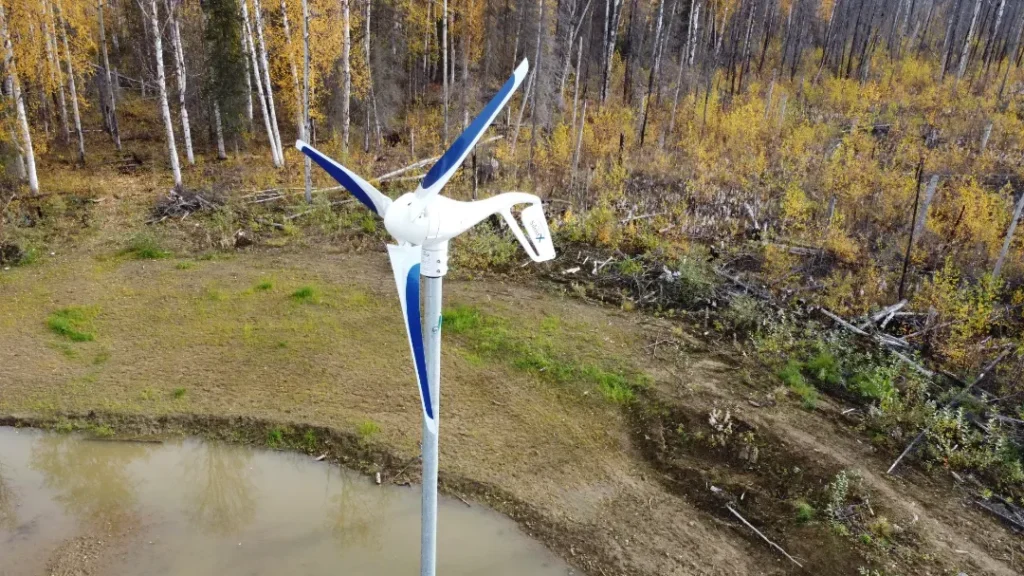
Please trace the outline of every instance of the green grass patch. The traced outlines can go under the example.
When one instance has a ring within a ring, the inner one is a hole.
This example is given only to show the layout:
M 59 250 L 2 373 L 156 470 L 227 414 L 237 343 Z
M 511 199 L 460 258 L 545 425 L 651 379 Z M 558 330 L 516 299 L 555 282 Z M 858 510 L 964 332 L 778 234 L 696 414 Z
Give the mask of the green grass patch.
M 284 445 L 284 433 L 282 429 L 275 427 L 269 430 L 267 434 L 267 445 L 272 448 L 277 448 Z
M 787 363 L 778 373 L 778 375 L 788 388 L 798 395 L 804 408 L 811 410 L 815 408 L 818 400 L 818 391 L 810 384 L 805 379 L 802 372 L 803 364 L 796 360 L 791 359 Z
M 92 427 L 91 431 L 94 437 L 103 438 L 109 438 L 114 436 L 115 432 L 110 426 L 105 424 Z
M 289 297 L 296 302 L 306 304 L 314 304 L 320 302 L 320 294 L 318 290 L 311 286 L 303 286 L 293 292 Z
M 185 397 L 187 392 L 186 388 L 181 387 L 175 388 L 172 392 L 172 397 L 175 399 L 181 399 Z
M 363 420 L 357 427 L 357 432 L 362 439 L 367 440 L 380 432 L 380 428 L 378 424 L 371 420 Z
M 256 291 L 265 292 L 273 290 L 273 283 L 268 280 L 264 280 L 255 285 L 254 290 Z
M 315 432 L 312 430 L 307 430 L 303 437 L 303 445 L 306 450 L 310 452 L 316 449 L 318 442 Z
M 480 327 L 483 321 L 483 316 L 477 309 L 469 306 L 457 306 L 443 312 L 443 326 L 444 330 L 457 334 L 463 334 Z
M 187 270 L 193 268 L 195 265 L 195 263 L 190 261 L 180 261 L 174 266 L 178 270 Z
M 798 500 L 793 503 L 797 524 L 806 524 L 812 521 L 815 515 L 815 509 L 807 502 L 803 500 Z
M 46 322 L 50 330 L 57 334 L 75 342 L 89 342 L 95 339 L 92 322 L 98 312 L 94 307 L 67 307 L 51 313 Z
M 143 233 L 135 236 L 130 239 L 128 244 L 121 254 L 139 260 L 156 260 L 169 258 L 173 254 L 169 251 L 164 249 L 152 235 Z
M 626 405 L 634 400 L 636 391 L 648 385 L 648 376 L 609 357 L 598 363 L 582 360 L 570 350 L 560 348 L 560 343 L 573 341 L 551 333 L 558 331 L 558 322 L 546 318 L 542 323 L 541 330 L 521 330 L 518 324 L 497 316 L 486 315 L 474 307 L 458 306 L 445 311 L 443 316 L 445 329 L 463 338 L 468 344 L 465 357 L 474 363 L 484 360 L 501 361 L 520 371 L 531 373 L 545 381 L 564 386 L 579 386 L 596 391 L 609 402 Z

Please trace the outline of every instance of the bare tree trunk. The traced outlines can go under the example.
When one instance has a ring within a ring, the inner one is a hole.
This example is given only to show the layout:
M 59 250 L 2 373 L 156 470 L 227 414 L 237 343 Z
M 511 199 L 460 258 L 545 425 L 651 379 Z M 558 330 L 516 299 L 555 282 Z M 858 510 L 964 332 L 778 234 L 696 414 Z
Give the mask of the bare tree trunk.
M 1016 205 L 1015 211 L 1005 237 L 1004 242 L 992 273 L 993 279 L 998 279 L 1000 275 L 1013 238 L 1014 233 L 1024 207 L 1024 194 L 1023 192 Z
M 370 22 L 371 24 L 371 8 L 372 0 L 366 0 L 365 11 L 365 49 L 366 60 L 369 89 L 369 102 L 373 120 L 373 130 L 375 138 L 376 146 L 380 146 L 382 138 L 382 131 L 377 106 L 370 54 L 371 54 L 371 48 L 369 40 L 371 33 Z
M 829 47 L 833 34 L 834 22 L 836 11 L 842 0 L 836 0 L 832 7 L 826 28 L 823 44 L 822 58 L 819 64 L 818 70 L 815 76 L 815 82 L 816 84 L 827 61 L 829 53 Z M 791 30 L 791 24 L 794 6 L 795 2 L 790 4 L 786 35 L 788 44 L 788 40 Z M 783 64 L 780 67 L 780 71 L 784 71 L 785 52 L 782 59 Z M 798 31 L 798 35 L 802 32 Z
M 351 41 L 350 0 L 341 0 L 343 34 L 342 57 L 342 150 L 347 154 L 350 138 L 350 115 L 351 93 Z
M 577 16 L 574 11 L 571 15 L 568 27 L 568 37 L 566 45 L 566 55 L 565 55 L 559 89 L 560 101 L 564 100 L 565 84 L 571 62 L 572 50 L 573 45 L 585 21 L 586 15 L 592 3 L 592 0 L 587 0 L 587 3 L 580 14 Z M 578 4 L 578 0 L 574 6 L 574 10 Z M 574 27 L 573 23 L 574 19 L 576 23 Z M 580 70 L 577 68 L 577 76 Z
M 606 0 L 606 17 L 605 26 L 606 32 L 604 50 L 604 69 L 600 99 L 602 105 L 606 100 L 610 86 L 612 70 L 617 33 L 621 12 L 622 0 Z
M 660 46 L 664 7 L 664 0 L 659 0 L 656 21 L 655 33 L 653 45 L 652 62 L 652 66 L 650 71 L 647 92 L 644 100 L 644 104 L 639 142 L 641 149 L 644 143 L 647 124 L 649 116 L 650 102 L 656 77 L 658 73 L 660 64 L 660 55 L 658 51 Z
M 918 214 L 916 223 L 914 237 L 920 238 L 925 226 L 929 209 L 935 195 L 939 181 L 939 175 L 933 175 L 930 179 L 925 193 L 925 197 Z
M 182 186 L 182 179 L 169 106 L 165 75 L 161 34 L 161 29 L 158 16 L 158 5 L 157 0 L 150 0 L 150 10 L 151 30 L 153 34 L 154 52 L 156 60 L 157 80 L 160 102 L 161 112 L 165 129 L 170 162 L 174 180 L 175 189 L 180 190 Z
M 63 73 L 57 48 L 55 26 L 52 7 L 48 4 L 47 0 L 42 0 L 43 16 L 43 30 L 45 38 L 45 46 L 51 81 L 58 89 L 58 101 L 60 109 L 61 131 L 61 138 L 63 142 L 68 142 L 70 133 L 67 108 L 63 80 Z
M 538 129 L 537 131 L 538 113 L 539 107 L 538 103 L 540 91 L 538 88 L 538 79 L 543 78 L 542 65 L 542 48 L 547 27 L 545 15 L 545 0 L 539 0 L 538 11 L 538 25 L 535 55 L 535 73 L 534 89 L 532 95 L 532 106 L 531 115 L 532 123 L 528 166 L 532 166 L 533 159 Z
M 1024 18 L 1021 18 L 1021 22 L 1018 28 L 1012 44 L 1008 53 L 1010 60 L 1007 64 L 997 97 L 997 101 L 1002 101 L 1005 88 L 1010 70 L 1014 67 L 1016 59 L 1015 56 L 1020 43 L 1021 37 L 1024 32 Z
M 186 154 L 186 159 L 189 165 L 195 165 L 192 143 L 190 126 L 186 104 L 187 71 L 186 70 L 180 32 L 179 16 L 172 8 L 172 3 L 168 1 L 167 8 L 171 26 L 172 42 L 175 55 L 176 73 L 178 81 L 179 105 L 183 131 L 183 137 Z
M 272 134 L 275 144 L 279 162 L 282 167 L 285 163 L 282 142 L 280 136 L 279 128 L 276 116 L 276 110 L 271 79 L 269 69 L 268 57 L 264 37 L 264 30 L 262 16 L 262 11 L 260 0 L 253 0 L 253 8 L 259 46 L 260 63 L 262 66 L 262 73 L 268 109 L 269 109 Z
M 520 129 L 526 108 L 533 89 L 533 86 L 537 71 L 534 68 L 530 73 L 524 90 L 519 112 L 513 130 L 512 139 L 510 145 L 510 153 L 513 163 Z
M 304 115 L 300 101 L 302 97 L 301 94 L 297 68 L 293 54 L 289 48 L 289 62 L 293 83 L 293 89 L 296 99 L 296 128 L 300 139 L 306 140 L 303 135 L 304 125 Z M 285 41 L 287 46 L 291 47 L 291 38 L 290 29 L 287 12 L 286 0 L 281 0 L 281 7 L 283 28 L 285 36 Z
M 227 158 L 224 141 L 221 114 L 218 102 L 215 99 L 214 104 L 215 127 L 217 151 L 217 157 L 219 160 L 223 160 Z
M 448 5 L 447 0 L 442 0 L 442 40 L 441 45 L 442 57 L 443 115 L 443 143 L 447 148 L 449 141 L 449 101 L 448 52 L 449 48 L 448 41 Z
M 462 122 L 462 129 L 464 130 L 468 127 L 470 119 L 469 110 L 469 53 L 470 33 L 468 24 L 463 27 L 463 34 L 460 40 L 461 62 L 461 92 Z
M 67 40 L 66 26 L 62 6 L 58 1 L 58 10 L 60 13 L 60 17 L 58 21 L 60 25 L 61 37 L 66 59 L 69 89 L 72 106 L 73 120 L 78 143 L 78 161 L 84 164 L 85 160 L 85 155 L 84 136 L 81 122 L 73 63 Z
M 17 120 L 23 141 L 19 147 L 25 161 L 30 191 L 34 195 L 39 193 L 39 184 L 36 169 L 34 150 L 24 102 L 24 96 L 20 85 L 12 42 L 7 25 L 7 20 L 2 3 L 0 3 L 0 32 L 4 45 L 4 68 L 7 73 L 16 109 Z
M 309 12 L 307 0 L 302 0 L 303 30 L 303 80 L 302 103 L 302 119 L 301 130 L 303 139 L 308 140 L 311 131 L 309 110 L 310 90 L 310 58 L 309 25 Z M 311 160 L 309 156 L 304 155 L 304 174 L 305 198 L 307 203 L 312 203 L 311 164 Z
M 581 120 L 577 138 L 577 142 L 574 151 L 572 162 L 571 180 L 570 187 L 574 184 L 580 158 L 584 131 L 587 102 L 584 100 L 581 115 Z
M 687 43 L 688 50 L 686 58 L 687 66 L 692 67 L 694 63 L 695 59 L 697 44 L 696 38 L 700 36 L 699 23 L 699 18 L 700 12 L 703 2 L 698 1 L 693 6 L 692 13 L 692 19 L 690 24 L 691 28 L 688 34 Z
M 242 7 L 243 21 L 245 29 L 245 39 L 248 45 L 252 71 L 254 71 L 257 89 L 257 93 L 264 122 L 265 130 L 268 136 L 274 166 L 279 168 L 283 165 L 271 125 L 271 119 L 263 86 L 253 38 L 251 23 L 248 14 L 247 1 L 243 0 L 241 3 Z
M 963 48 L 961 52 L 957 77 L 957 82 L 962 79 L 966 71 L 970 47 L 975 33 L 977 23 L 983 0 L 976 0 L 972 18 L 964 43 Z
M 575 131 L 577 116 L 577 110 L 579 99 L 579 86 L 582 66 L 583 38 L 581 35 L 579 38 L 577 53 L 577 58 L 574 82 L 574 95 L 572 116 L 571 133 Z
M 251 83 L 252 67 L 251 63 L 256 61 L 251 56 L 249 39 L 251 38 L 251 32 L 247 34 L 249 27 L 247 18 L 245 24 L 246 29 L 242 30 L 241 38 L 243 51 L 243 58 L 245 62 L 246 76 L 245 80 L 246 88 L 246 116 L 251 126 L 254 116 L 252 96 L 252 81 Z M 247 13 L 244 1 L 243 4 L 243 13 Z
M 953 42 L 954 40 L 953 36 L 955 32 L 961 6 L 961 0 L 957 0 L 953 8 L 950 12 L 946 35 L 943 42 L 942 54 L 940 80 L 944 80 L 949 67 L 950 61 L 952 58 Z
M 107 47 L 104 20 L 103 0 L 99 0 L 98 5 L 98 18 L 101 53 L 103 65 L 103 77 L 105 105 L 105 114 L 112 139 L 117 150 L 121 152 L 121 144 L 116 112 L 116 106 L 112 81 L 111 80 L 110 68 Z
M 985 49 L 983 55 L 983 61 L 987 72 L 991 57 L 995 51 L 991 49 L 998 42 L 996 41 L 1002 23 L 1006 2 L 1006 0 L 1000 0 L 995 21 L 992 28 L 991 34 L 986 42 Z

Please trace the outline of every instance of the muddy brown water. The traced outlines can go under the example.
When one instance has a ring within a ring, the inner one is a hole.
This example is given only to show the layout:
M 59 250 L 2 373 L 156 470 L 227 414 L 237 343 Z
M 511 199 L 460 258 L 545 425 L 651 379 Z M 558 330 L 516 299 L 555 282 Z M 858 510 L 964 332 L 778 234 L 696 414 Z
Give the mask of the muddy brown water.
M 270 575 L 291 574 L 418 575 L 420 491 L 418 487 L 378 486 L 366 477 L 302 455 L 180 438 L 157 443 L 102 441 L 76 436 L 0 427 L 0 576 L 32 576 L 65 570 L 103 575 Z M 439 508 L 438 573 L 446 575 L 568 575 L 577 573 L 539 543 L 530 539 L 512 520 L 483 507 L 441 497 Z

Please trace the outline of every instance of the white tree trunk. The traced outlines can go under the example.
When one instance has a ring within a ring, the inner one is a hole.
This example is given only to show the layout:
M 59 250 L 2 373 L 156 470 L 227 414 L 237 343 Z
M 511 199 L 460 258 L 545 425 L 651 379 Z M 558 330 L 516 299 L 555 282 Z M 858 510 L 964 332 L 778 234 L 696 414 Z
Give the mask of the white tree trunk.
M 443 87 L 443 143 L 447 147 L 449 140 L 449 95 L 448 72 L 448 5 L 447 0 L 442 0 L 443 6 L 442 37 L 442 45 Z
M 915 224 L 914 233 L 915 238 L 920 238 L 927 220 L 927 215 L 931 204 L 934 198 L 939 180 L 939 175 L 933 175 L 930 180 L 926 188 L 925 195 Z
M 44 16 L 43 25 L 47 58 L 49 65 L 51 81 L 58 88 L 58 100 L 60 108 L 61 136 L 64 142 L 69 141 L 70 129 L 63 80 L 63 74 L 56 42 L 55 22 L 52 8 L 47 1 L 43 0 L 42 5 Z
M 303 79 L 302 102 L 302 119 L 301 130 L 304 141 L 308 139 L 311 130 L 309 118 L 310 80 L 309 21 L 309 13 L 307 0 L 302 0 L 303 32 Z M 308 204 L 312 202 L 311 163 L 309 156 L 304 155 L 304 172 L 305 198 Z
M 246 88 L 246 116 L 251 126 L 254 116 L 252 94 L 252 85 L 251 78 L 252 72 L 251 61 L 255 61 L 251 58 L 250 51 L 250 46 L 247 38 L 251 37 L 251 31 L 247 36 L 246 29 L 242 29 L 241 39 L 243 51 L 243 59 L 245 64 L 246 74 L 245 80 Z M 247 12 L 243 1 L 243 13 Z M 248 22 L 246 21 L 245 27 L 248 28 Z
M 617 31 L 621 14 L 622 0 L 606 0 L 606 10 L 609 11 L 606 20 L 605 25 L 607 32 L 605 40 L 604 54 L 605 66 L 601 94 L 601 103 L 603 104 L 607 97 L 610 86 L 615 47 L 617 36 Z
M 577 57 L 574 82 L 574 93 L 572 117 L 571 129 L 570 134 L 574 133 L 576 125 L 579 96 L 579 87 L 581 71 L 583 44 L 583 38 L 581 35 L 578 42 Z
M 12 96 L 15 102 L 18 123 L 22 139 L 21 152 L 24 158 L 31 194 L 39 194 L 39 185 L 36 170 L 34 150 L 25 107 L 23 95 L 20 86 L 12 43 L 8 30 L 6 16 L 2 3 L 0 3 L 0 32 L 4 45 L 4 68 L 7 72 L 12 92 Z
M 66 58 L 69 89 L 72 106 L 73 120 L 78 143 L 78 159 L 80 163 L 85 163 L 85 155 L 84 136 L 81 122 L 73 63 L 67 40 L 66 25 L 63 13 L 62 5 L 58 2 L 58 11 L 60 11 L 60 20 L 59 18 L 62 42 Z
M 365 0 L 365 8 L 364 21 L 365 25 L 364 42 L 364 52 L 366 60 L 367 78 L 369 89 L 367 117 L 368 117 L 367 126 L 369 130 L 371 112 L 372 112 L 373 130 L 376 146 L 379 146 L 381 142 L 381 128 L 377 110 L 371 60 L 371 45 L 370 41 L 371 35 L 371 12 L 372 0 Z
M 215 130 L 216 134 L 217 156 L 218 159 L 223 160 L 227 158 L 224 141 L 221 114 L 219 106 L 219 102 L 215 101 L 214 104 Z
M 171 24 L 172 43 L 175 55 L 176 73 L 178 84 L 180 114 L 183 128 L 183 137 L 188 165 L 195 165 L 188 112 L 186 105 L 187 73 L 180 33 L 180 16 L 172 9 L 170 1 L 168 1 L 168 14 Z
M 242 7 L 243 21 L 245 28 L 245 38 L 248 44 L 249 54 L 253 71 L 255 71 L 255 77 L 259 101 L 264 122 L 265 130 L 268 136 L 272 154 L 272 160 L 275 167 L 281 167 L 282 163 L 277 145 L 271 125 L 271 117 L 268 109 L 266 96 L 264 92 L 263 83 L 260 77 L 259 67 L 255 47 L 253 40 L 252 28 L 248 13 L 247 2 L 243 0 L 241 3 Z
M 1019 221 L 1021 214 L 1024 209 L 1024 195 L 1023 193 L 1017 203 L 1014 214 L 1006 234 L 1002 248 L 992 273 L 994 279 L 998 279 L 999 277 L 1011 244 L 1015 230 Z
M 158 91 L 162 117 L 165 128 L 169 157 L 174 179 L 175 189 L 181 190 L 182 186 L 182 177 L 175 143 L 175 139 L 169 105 L 163 58 L 163 52 L 157 0 L 150 0 L 150 9 L 151 31 L 153 35 L 154 51 L 156 62 Z
M 281 7 L 284 33 L 286 44 L 289 48 L 289 61 L 290 69 L 293 81 L 293 88 L 296 100 L 296 126 L 300 139 L 306 140 L 303 134 L 304 117 L 301 104 L 302 96 L 300 89 L 297 67 L 292 53 L 290 49 L 291 41 L 290 28 L 287 13 L 286 0 L 281 0 Z
M 976 0 L 976 2 L 970 26 L 968 30 L 960 57 L 957 77 L 957 81 L 961 80 L 965 73 L 969 58 L 970 46 L 973 40 L 978 18 L 981 8 L 983 0 Z
M 114 93 L 110 70 L 105 32 L 104 13 L 104 0 L 99 0 L 98 5 L 98 17 L 100 40 L 101 53 L 103 65 L 104 83 L 105 94 L 106 104 L 108 107 L 107 113 L 108 117 L 107 121 L 111 136 L 118 151 L 121 151 L 121 143 L 118 126 Z
M 270 120 L 272 132 L 280 165 L 284 165 L 284 159 L 283 148 L 278 125 L 272 84 L 269 69 L 269 65 L 264 35 L 264 30 L 260 0 L 253 0 L 253 8 L 256 24 L 259 47 L 260 64 L 262 65 L 262 75 L 267 103 L 270 114 Z
M 341 64 L 342 68 L 342 148 L 344 153 L 348 151 L 350 136 L 350 112 L 351 90 L 351 38 L 350 29 L 351 25 L 350 18 L 350 0 L 341 0 L 343 33 L 342 60 Z

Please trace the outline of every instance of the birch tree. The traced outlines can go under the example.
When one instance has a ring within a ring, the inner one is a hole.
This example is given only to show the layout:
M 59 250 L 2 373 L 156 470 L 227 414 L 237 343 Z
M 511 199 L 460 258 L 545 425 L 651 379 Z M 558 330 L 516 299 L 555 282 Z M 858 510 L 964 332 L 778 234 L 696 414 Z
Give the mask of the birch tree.
M 351 35 L 350 0 L 341 0 L 342 14 L 342 25 L 343 31 L 341 64 L 342 72 L 342 103 L 341 107 L 342 123 L 342 150 L 347 153 L 350 139 L 350 116 L 351 94 Z
M 66 59 L 68 83 L 69 90 L 72 107 L 73 118 L 78 147 L 78 162 L 84 164 L 85 160 L 85 147 L 76 86 L 75 72 L 72 55 L 67 38 L 67 27 L 69 24 L 66 19 L 63 8 L 59 0 L 57 6 L 59 14 L 57 20 L 61 33 L 62 43 Z
M 0 1 L 0 38 L 4 45 L 4 67 L 6 71 L 16 110 L 18 128 L 21 134 L 20 152 L 24 159 L 30 191 L 34 195 L 39 193 L 39 184 L 37 176 L 34 149 L 24 101 L 24 94 L 21 88 L 13 46 L 3 3 Z
M 278 159 L 278 166 L 284 166 L 284 154 L 276 115 L 276 111 L 265 39 L 261 5 L 259 0 L 253 0 L 253 9 L 257 33 L 259 60 L 262 70 L 262 78 L 267 105 L 269 111 L 270 125 Z
M 291 36 L 287 10 L 286 0 L 281 0 L 282 22 L 286 45 L 289 47 L 288 54 L 289 65 L 293 83 L 293 88 L 297 103 L 301 99 L 301 94 L 298 75 L 297 68 L 291 48 Z M 302 106 L 296 106 L 296 126 L 298 133 L 300 139 L 305 139 L 303 127 L 305 123 Z
M 248 13 L 247 0 L 242 0 L 241 4 L 245 31 L 244 38 L 246 42 L 251 63 L 251 69 L 255 74 L 255 81 L 266 133 L 267 133 L 271 149 L 273 163 L 275 167 L 281 167 L 283 163 L 277 141 L 272 128 L 270 111 L 268 107 L 267 100 L 260 74 L 260 69 L 254 43 L 251 22 Z
M 309 108 L 310 76 L 310 56 L 309 13 L 307 0 L 301 1 L 303 24 L 303 77 L 301 133 L 304 140 L 308 140 L 311 130 Z M 309 156 L 304 155 L 304 172 L 305 198 L 308 204 L 312 202 L 311 174 L 311 160 Z
M 969 28 L 966 36 L 964 42 L 960 57 L 957 75 L 957 81 L 961 80 L 965 74 L 969 58 L 970 45 L 972 44 L 983 0 L 976 0 L 975 6 Z
M 604 25 L 604 44 L 602 54 L 604 61 L 603 79 L 601 84 L 600 101 L 602 104 L 606 101 L 610 85 L 618 25 L 621 14 L 622 0 L 606 0 L 606 13 Z
M 42 0 L 41 4 L 43 19 L 42 23 L 45 40 L 45 47 L 51 85 L 56 88 L 58 99 L 61 124 L 61 139 L 66 143 L 69 139 L 70 131 L 63 79 L 63 73 L 60 63 L 60 57 L 56 45 L 55 21 L 52 8 L 46 0 Z
M 183 139 L 185 147 L 187 161 L 189 165 L 195 165 L 189 119 L 186 103 L 187 74 L 180 32 L 180 0 L 176 3 L 172 0 L 167 0 L 167 9 L 173 49 L 175 55 L 176 73 L 178 88 L 180 114 L 183 131 Z
M 121 152 L 121 144 L 117 119 L 115 98 L 107 48 L 104 13 L 104 0 L 99 0 L 97 9 L 101 51 L 103 72 L 103 92 L 101 96 L 103 100 L 104 116 L 107 127 L 117 150 Z
M 157 0 L 149 0 L 149 8 L 150 12 L 148 15 L 151 25 L 154 53 L 156 62 L 157 82 L 161 112 L 166 134 L 168 152 L 176 190 L 180 190 L 182 186 L 182 178 L 169 105 L 164 66 L 161 28 L 159 20 Z
M 442 0 L 442 38 L 441 47 L 442 53 L 443 83 L 443 142 L 444 146 L 448 146 L 449 140 L 449 89 L 448 66 L 448 5 L 447 0 Z

